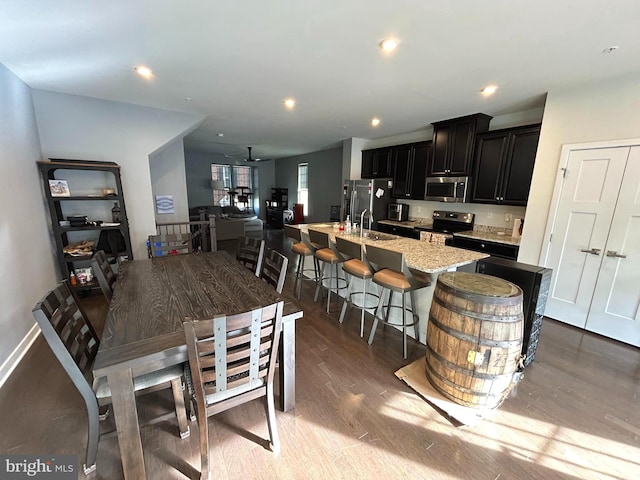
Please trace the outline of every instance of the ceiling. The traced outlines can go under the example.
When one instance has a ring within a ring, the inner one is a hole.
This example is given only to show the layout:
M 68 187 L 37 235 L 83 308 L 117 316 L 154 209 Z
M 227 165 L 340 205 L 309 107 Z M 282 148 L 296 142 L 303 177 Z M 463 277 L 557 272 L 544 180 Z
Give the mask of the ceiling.
M 432 122 L 480 111 L 494 116 L 543 106 L 546 91 L 640 73 L 640 1 L 618 0 L 606 3 L 599 0 L 455 0 L 347 0 L 306 0 L 269 2 L 262 0 L 194 0 L 187 2 L 165 0 L 90 2 L 83 0 L 0 0 L 0 61 L 31 87 L 206 115 L 203 125 L 184 140 L 186 148 L 221 155 L 243 155 L 251 144 L 254 157 L 280 158 L 338 146 L 343 139 L 353 137 L 374 139 L 423 129 Z M 379 42 L 392 35 L 401 43 L 392 55 L 381 53 Z M 147 81 L 133 70 L 139 64 L 153 69 L 154 76 Z M 488 98 L 480 94 L 480 89 L 489 84 L 498 84 L 498 91 Z M 294 110 L 284 108 L 283 99 L 293 97 L 298 102 Z M 382 120 L 376 129 L 369 123 L 374 116 Z M 620 48 L 608 55 L 603 50 L 614 45 Z

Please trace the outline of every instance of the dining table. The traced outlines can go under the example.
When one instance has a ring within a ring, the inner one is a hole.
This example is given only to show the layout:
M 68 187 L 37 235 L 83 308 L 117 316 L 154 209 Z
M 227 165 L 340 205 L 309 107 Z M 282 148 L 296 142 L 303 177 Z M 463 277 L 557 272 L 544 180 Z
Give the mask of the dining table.
M 106 376 L 112 395 L 112 405 L 125 479 L 146 479 L 146 475 L 133 382 L 134 377 L 188 361 L 183 324 L 185 320 L 207 319 L 222 314 L 229 315 L 243 312 L 275 303 L 284 299 L 271 286 L 259 278 L 224 250 L 210 253 L 176 255 L 124 262 L 120 265 L 98 353 L 93 366 L 94 379 Z M 304 315 L 299 305 L 285 301 L 280 345 L 278 355 L 279 363 L 278 384 L 280 408 L 286 412 L 295 406 L 295 322 Z

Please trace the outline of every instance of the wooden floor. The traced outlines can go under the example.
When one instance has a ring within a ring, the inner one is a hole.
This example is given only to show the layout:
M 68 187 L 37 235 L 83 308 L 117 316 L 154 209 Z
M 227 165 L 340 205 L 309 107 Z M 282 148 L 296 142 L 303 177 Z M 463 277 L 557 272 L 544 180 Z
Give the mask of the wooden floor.
M 332 303 L 332 314 L 326 315 L 323 303 L 313 304 L 312 282 L 305 282 L 301 301 L 305 317 L 297 323 L 296 410 L 276 415 L 283 449 L 277 458 L 265 448 L 268 435 L 264 410 L 257 401 L 209 419 L 212 464 L 216 479 L 370 479 L 374 478 L 415 479 L 640 479 L 640 350 L 545 319 L 535 361 L 527 368 L 523 381 L 493 416 L 472 427 L 457 427 L 393 375 L 397 369 L 424 355 L 424 346 L 410 343 L 409 361 L 401 358 L 401 335 L 393 329 L 378 332 L 372 347 L 359 337 L 359 317 L 353 312 L 341 326 L 337 321 L 341 302 Z M 82 463 L 86 438 L 86 418 L 81 399 L 40 336 L 0 392 L 0 452 L 21 454 L 76 453 Z M 199 452 L 196 422 L 191 422 L 192 437 L 180 441 L 169 389 L 139 398 L 143 446 L 149 479 L 199 478 Z M 97 472 L 88 478 L 119 479 L 123 477 L 114 425 L 106 420 L 99 446 Z M 99 328 L 107 305 L 99 296 L 85 302 Z M 266 231 L 268 243 L 285 252 L 281 231 Z M 286 279 L 285 294 L 291 298 L 292 278 Z M 372 322 L 368 320 L 365 337 Z

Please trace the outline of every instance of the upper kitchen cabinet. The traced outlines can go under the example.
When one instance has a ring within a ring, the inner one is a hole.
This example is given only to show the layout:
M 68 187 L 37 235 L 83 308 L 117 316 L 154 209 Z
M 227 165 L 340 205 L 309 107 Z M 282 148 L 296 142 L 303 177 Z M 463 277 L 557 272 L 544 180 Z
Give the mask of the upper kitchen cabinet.
M 529 126 L 498 130 L 478 135 L 476 143 L 471 201 L 475 203 L 483 203 L 525 206 L 527 202 L 540 132 L 540 124 Z
M 487 131 L 492 117 L 484 114 L 476 114 L 449 120 L 433 123 L 434 129 L 432 158 L 428 165 L 427 172 L 427 177 L 442 176 L 467 176 L 471 174 L 476 134 Z
M 392 196 L 396 198 L 424 199 L 425 181 L 428 160 L 431 152 L 432 142 L 421 142 L 419 143 L 404 145 L 393 147 L 394 168 Z
M 387 147 L 381 148 L 366 150 L 362 150 L 362 156 L 361 179 L 390 178 L 393 174 L 391 149 Z

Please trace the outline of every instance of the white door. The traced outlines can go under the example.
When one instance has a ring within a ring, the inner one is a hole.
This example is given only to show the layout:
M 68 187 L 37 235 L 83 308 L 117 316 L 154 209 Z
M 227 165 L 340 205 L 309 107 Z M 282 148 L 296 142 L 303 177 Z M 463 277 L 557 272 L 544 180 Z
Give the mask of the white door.
M 630 147 L 619 147 L 570 151 L 558 200 L 545 262 L 554 272 L 544 315 L 585 329 L 587 319 L 606 245 Z
M 595 288 L 593 299 L 586 324 L 587 329 L 627 343 L 640 346 L 640 147 L 633 147 L 630 152 L 611 225 L 609 236 L 602 257 L 602 263 Z

